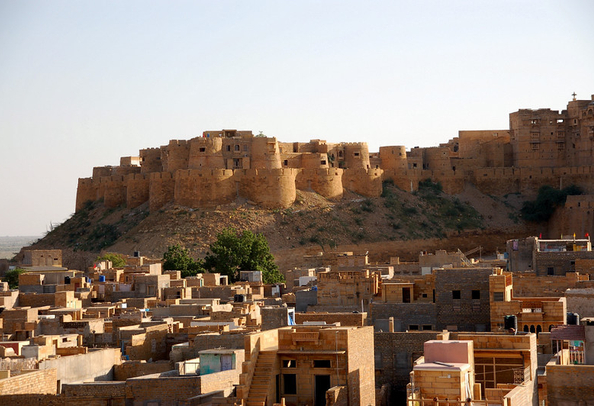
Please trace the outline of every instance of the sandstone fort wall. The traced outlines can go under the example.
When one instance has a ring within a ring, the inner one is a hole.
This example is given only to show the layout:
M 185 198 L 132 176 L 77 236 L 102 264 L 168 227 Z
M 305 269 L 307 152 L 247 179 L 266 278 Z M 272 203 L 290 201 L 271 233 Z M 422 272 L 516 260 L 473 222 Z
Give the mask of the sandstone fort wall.
M 312 140 L 307 143 L 280 143 L 273 137 L 255 136 L 249 131 L 225 130 L 204 132 L 203 136 L 188 140 L 172 140 L 165 146 L 140 150 L 139 157 L 123 157 L 121 166 L 94 167 L 92 178 L 79 179 L 75 210 L 83 209 L 85 202 L 102 199 L 106 207 L 114 208 L 123 205 L 134 208 L 148 201 L 150 210 L 156 210 L 171 202 L 192 207 L 211 207 L 244 198 L 270 208 L 288 207 L 294 202 L 297 189 L 312 190 L 329 199 L 340 199 L 344 189 L 369 197 L 381 196 L 383 181 L 390 180 L 402 190 L 415 191 L 420 180 L 429 179 L 442 184 L 445 193 L 454 194 L 462 192 L 467 184 L 472 184 L 483 193 L 500 196 L 512 193 L 521 193 L 532 197 L 543 184 L 561 188 L 571 185 L 580 186 L 587 193 L 594 193 L 594 95 L 592 100 L 572 100 L 567 109 L 560 112 L 548 109 L 522 110 L 510 114 L 510 129 L 461 131 L 458 136 L 436 147 L 414 148 L 407 152 L 404 146 L 384 146 L 376 153 L 370 154 L 367 144 L 358 142 L 329 144 L 322 140 Z M 588 221 L 594 223 L 592 210 L 574 206 L 564 215 L 578 227 L 579 215 L 587 215 Z

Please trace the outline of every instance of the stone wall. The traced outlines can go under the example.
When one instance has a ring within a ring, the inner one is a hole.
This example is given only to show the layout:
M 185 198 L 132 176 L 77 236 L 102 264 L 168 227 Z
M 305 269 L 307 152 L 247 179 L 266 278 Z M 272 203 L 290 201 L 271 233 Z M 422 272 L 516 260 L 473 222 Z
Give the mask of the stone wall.
M 114 366 L 114 381 L 124 381 L 130 378 L 160 373 L 172 370 L 173 367 L 170 361 L 147 362 L 143 360 L 139 361 L 127 361 L 121 364 Z
M 394 331 L 405 331 L 414 326 L 421 331 L 425 325 L 432 330 L 436 329 L 437 321 L 437 309 L 435 303 L 379 303 L 375 302 L 370 304 L 369 309 L 369 314 L 370 322 L 376 327 L 376 331 L 388 331 L 388 318 L 394 317 Z
M 106 207 L 116 207 L 124 203 L 133 208 L 148 200 L 152 202 L 151 211 L 174 199 L 177 203 L 196 207 L 210 207 L 233 201 L 238 195 L 270 208 L 287 207 L 294 202 L 294 189 L 313 190 L 327 198 L 336 199 L 342 195 L 342 187 L 368 197 L 379 196 L 382 190 L 381 180 L 390 179 L 403 190 L 416 190 L 419 181 L 428 178 L 441 183 L 446 194 L 460 193 L 469 182 L 484 193 L 499 196 L 511 193 L 534 195 L 543 184 L 561 187 L 573 184 L 580 186 L 588 193 L 594 193 L 594 167 L 591 160 L 594 144 L 589 137 L 579 137 L 580 132 L 594 136 L 594 119 L 589 99 L 569 102 L 568 110 L 560 113 L 548 109 L 519 111 L 510 115 L 510 130 L 460 131 L 459 136 L 440 146 L 424 148 L 415 147 L 408 154 L 403 146 L 381 146 L 379 153 L 370 154 L 366 143 L 350 143 L 328 144 L 321 140 L 313 140 L 308 143 L 278 143 L 275 138 L 255 137 L 248 131 L 225 130 L 189 140 L 172 140 L 164 147 L 140 150 L 140 166 L 132 165 L 94 168 L 92 179 L 79 179 L 76 206 L 79 211 L 86 201 L 103 198 Z M 176 198 L 170 196 L 171 183 L 146 174 L 165 173 L 177 177 L 177 172 L 190 170 L 231 170 L 235 176 L 223 179 L 211 176 L 200 179 L 183 175 L 175 182 Z M 576 227 L 581 233 L 594 228 L 594 211 L 585 208 L 565 213 L 567 220 L 561 229 Z M 286 172 L 269 172 L 284 169 L 302 171 L 297 178 Z M 577 214 L 586 215 L 587 221 L 581 223 Z M 128 157 L 123 163 L 134 162 L 133 157 Z M 212 186 L 221 183 L 221 189 Z
M 121 351 L 118 349 L 102 349 L 83 354 L 44 360 L 39 362 L 39 370 L 52 369 L 57 370 L 57 378 L 62 384 L 67 383 L 77 383 L 87 381 L 108 381 L 113 379 L 113 371 L 114 365 L 121 363 Z
M 390 386 L 391 398 L 400 403 L 405 402 L 406 390 L 406 386 L 410 381 L 410 374 L 414 361 L 418 358 L 423 355 L 425 341 L 438 339 L 438 336 L 443 333 L 433 332 L 410 332 L 406 333 L 398 332 L 393 333 L 387 332 L 376 332 L 374 335 L 374 346 L 376 377 L 376 389 L 386 384 Z
M 359 313 L 315 313 L 310 312 L 306 313 L 296 313 L 295 318 L 296 324 L 303 324 L 306 322 L 324 322 L 327 324 L 340 323 L 341 326 L 362 326 L 366 325 L 367 316 L 367 312 Z
M 55 394 L 57 390 L 57 373 L 56 369 L 48 369 L 46 370 L 40 370 L 24 371 L 19 375 L 8 377 L 10 378 L 0 379 L 0 395 L 29 394 Z
M 453 269 L 435 270 L 436 306 L 437 329 L 455 329 L 467 331 L 488 331 L 490 324 L 489 277 L 492 273 L 492 269 L 477 268 L 461 268 Z
M 546 370 L 547 394 L 547 404 L 550 406 L 589 404 L 594 398 L 594 366 L 588 365 L 547 365 Z

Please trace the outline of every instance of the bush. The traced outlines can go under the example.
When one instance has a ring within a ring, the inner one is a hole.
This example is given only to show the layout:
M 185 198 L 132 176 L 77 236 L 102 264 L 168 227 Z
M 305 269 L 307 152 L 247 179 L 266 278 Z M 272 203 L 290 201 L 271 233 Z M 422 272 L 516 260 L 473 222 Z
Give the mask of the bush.
M 17 289 L 19 285 L 19 275 L 26 272 L 24 269 L 20 268 L 15 268 L 17 269 L 10 270 L 6 272 L 4 279 L 8 284 L 10 289 Z
M 126 261 L 123 255 L 114 253 L 106 253 L 106 254 L 99 256 L 95 259 L 95 262 L 107 261 L 111 261 L 112 263 L 112 267 L 116 268 L 120 268 L 125 266 L 126 265 Z

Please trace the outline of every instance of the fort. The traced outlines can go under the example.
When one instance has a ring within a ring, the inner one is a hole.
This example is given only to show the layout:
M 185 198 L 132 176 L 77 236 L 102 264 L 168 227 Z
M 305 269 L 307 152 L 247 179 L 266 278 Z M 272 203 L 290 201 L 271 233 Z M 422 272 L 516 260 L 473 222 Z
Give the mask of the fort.
M 202 136 L 186 140 L 172 140 L 165 146 L 140 150 L 139 157 L 122 157 L 119 166 L 94 167 L 92 178 L 78 179 L 76 210 L 83 208 L 86 202 L 102 199 L 106 207 L 125 206 L 132 209 L 148 202 L 150 211 L 158 210 L 169 202 L 195 208 L 209 208 L 243 199 L 266 208 L 287 208 L 295 202 L 297 189 L 313 191 L 328 199 L 341 199 L 344 189 L 368 197 L 381 196 L 383 181 L 391 181 L 403 190 L 415 191 L 420 180 L 429 179 L 442 184 L 444 192 L 451 194 L 462 192 L 467 184 L 472 184 L 483 193 L 500 196 L 512 193 L 534 195 L 541 185 L 564 187 L 574 183 L 588 194 L 594 194 L 594 94 L 590 100 L 571 100 L 564 111 L 522 109 L 510 114 L 508 130 L 459 131 L 458 137 L 436 147 L 414 148 L 407 152 L 405 146 L 386 146 L 371 154 L 366 143 L 329 143 L 318 139 L 305 143 L 281 143 L 274 138 L 238 130 L 204 131 Z

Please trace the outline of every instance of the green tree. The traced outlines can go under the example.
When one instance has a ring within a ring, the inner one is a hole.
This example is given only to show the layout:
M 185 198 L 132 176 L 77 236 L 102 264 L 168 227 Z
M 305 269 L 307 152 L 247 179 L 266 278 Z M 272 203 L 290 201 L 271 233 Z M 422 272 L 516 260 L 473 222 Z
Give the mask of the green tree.
M 126 266 L 126 260 L 122 254 L 111 253 L 107 253 L 96 257 L 95 262 L 107 261 L 111 261 L 112 263 L 112 267 L 117 268 L 121 268 L 125 266 Z
M 19 275 L 26 272 L 27 271 L 21 268 L 15 268 L 15 269 L 7 271 L 4 278 L 5 281 L 8 282 L 10 290 L 11 289 L 17 289 L 19 285 Z
M 194 260 L 190 255 L 188 249 L 176 244 L 177 245 L 169 246 L 163 257 L 163 268 L 166 270 L 180 270 L 182 277 L 194 276 L 204 272 L 203 261 L 200 259 Z
M 524 201 L 521 211 L 522 215 L 526 221 L 535 222 L 545 222 L 549 220 L 558 206 L 564 205 L 568 195 L 578 195 L 583 193 L 582 189 L 577 186 L 572 185 L 561 190 L 546 185 L 539 188 L 537 199 L 535 201 Z
M 227 275 L 232 282 L 237 280 L 239 272 L 243 270 L 250 271 L 262 271 L 263 283 L 279 283 L 284 281 L 284 277 L 279 271 L 274 261 L 274 258 L 270 251 L 268 243 L 265 237 L 261 234 L 255 234 L 248 230 L 241 233 L 232 228 L 224 229 L 217 237 L 217 241 L 210 245 L 210 252 L 205 258 L 204 266 L 207 270 Z

